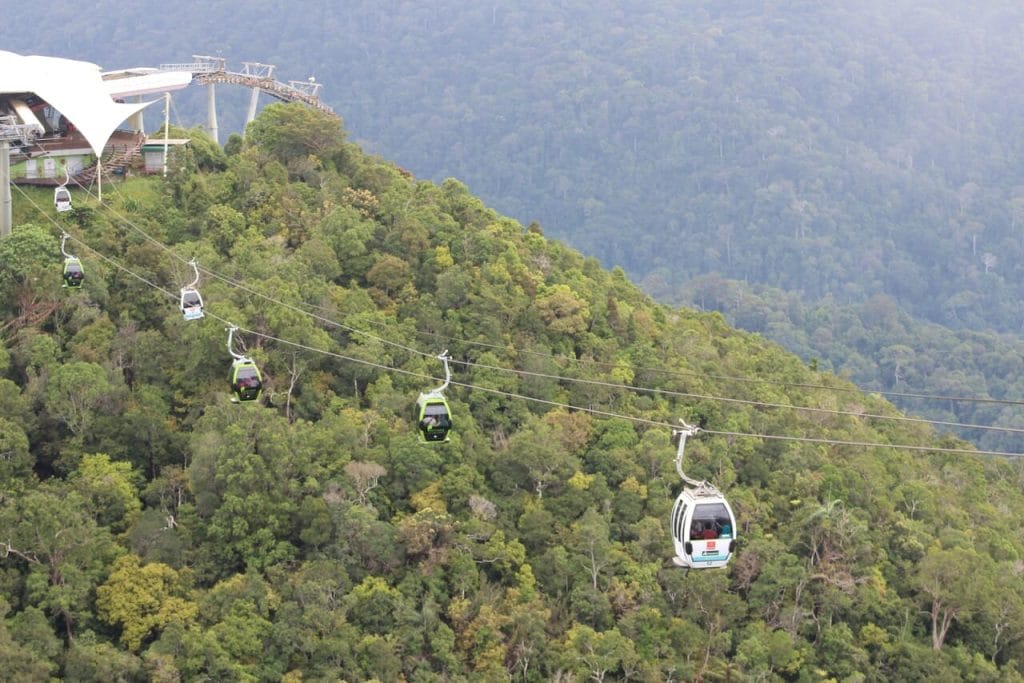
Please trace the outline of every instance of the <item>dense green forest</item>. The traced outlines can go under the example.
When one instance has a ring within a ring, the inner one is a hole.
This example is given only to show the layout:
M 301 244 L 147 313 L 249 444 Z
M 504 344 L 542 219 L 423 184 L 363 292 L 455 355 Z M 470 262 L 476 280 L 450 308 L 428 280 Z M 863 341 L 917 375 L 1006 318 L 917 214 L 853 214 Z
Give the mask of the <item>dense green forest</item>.
M 863 390 L 883 392 L 906 411 L 953 425 L 949 428 L 984 448 L 1017 453 L 1024 451 L 1021 430 L 1024 426 L 1024 385 L 1020 383 L 1024 343 L 1017 335 L 951 329 L 911 317 L 890 297 L 878 293 L 862 304 L 840 304 L 831 296 L 813 305 L 803 302 L 799 294 L 768 287 L 756 287 L 712 275 L 695 278 L 684 289 L 682 299 L 726 314 L 728 321 L 744 329 L 757 330 L 821 368 L 835 370 L 855 379 Z M 654 287 L 650 293 L 670 300 L 674 297 Z M 933 393 L 920 395 L 922 385 Z
M 774 313 L 768 325 L 727 300 L 728 321 L 785 343 L 804 338 L 790 349 L 846 373 L 863 388 L 945 394 L 963 371 L 943 365 L 938 347 L 972 345 L 977 334 L 1011 334 L 992 343 L 1017 350 L 1021 331 L 1024 193 L 1021 126 L 1024 5 L 1007 0 L 851 2 L 575 2 L 527 0 L 468 3 L 348 2 L 342 11 L 324 2 L 300 2 L 288 13 L 266 0 L 247 3 L 243 21 L 238 6 L 223 2 L 179 2 L 179 11 L 193 20 L 169 27 L 162 4 L 102 4 L 85 14 L 78 3 L 48 3 L 48 20 L 75 30 L 41 49 L 38 37 L 14 21 L 0 27 L 5 48 L 92 60 L 109 68 L 186 61 L 194 52 L 276 64 L 281 79 L 317 77 L 326 102 L 344 116 L 355 141 L 427 179 L 458 178 L 494 208 L 526 224 L 533 222 L 609 267 L 622 266 L 632 279 L 667 303 L 697 305 L 694 279 L 710 275 L 774 293 L 764 302 Z M 778 303 L 777 291 L 801 309 L 858 308 L 887 300 L 909 316 L 910 335 L 879 336 L 870 344 L 819 335 L 792 306 Z M 1018 399 L 1022 376 L 1009 365 L 979 360 L 955 387 L 979 398 Z M 974 424 L 983 416 L 973 403 L 946 406 L 893 399 L 935 418 Z M 221 130 L 239 129 L 248 93 L 219 89 Z M 191 125 L 205 117 L 205 92 L 195 88 L 175 95 L 175 117 Z M 928 359 L 898 380 L 880 351 L 903 346 Z M 994 417 L 1011 428 L 1024 422 L 1022 411 L 1006 409 Z M 1004 439 L 999 447 L 1022 450 Z M 960 433 L 977 441 L 976 429 Z
M 45 190 L 15 191 L 15 230 L 0 246 L 0 662 L 11 680 L 308 681 L 1021 680 L 1024 658 L 1024 548 L 1021 462 L 982 457 L 830 373 L 820 372 L 759 335 L 730 329 L 721 315 L 658 305 L 625 276 L 487 207 L 460 182 L 421 180 L 351 144 L 336 119 L 293 105 L 272 105 L 221 149 L 196 129 L 168 178 L 134 178 L 105 189 L 104 204 L 76 189 L 74 211 L 57 215 Z M 667 515 L 680 488 L 668 432 L 680 417 L 704 428 L 687 446 L 687 471 L 722 487 L 737 512 L 740 549 L 727 570 L 684 571 L 672 565 Z M 437 385 L 443 349 L 452 355 L 452 441 L 429 446 L 418 442 L 411 416 L 417 393 Z M 228 401 L 226 323 L 238 325 L 237 344 L 261 366 L 267 386 L 259 406 Z M 177 309 L 178 289 L 190 281 L 190 258 L 200 263 L 207 317 L 186 323 Z M 87 272 L 82 290 L 61 289 L 59 237 L 66 231 Z

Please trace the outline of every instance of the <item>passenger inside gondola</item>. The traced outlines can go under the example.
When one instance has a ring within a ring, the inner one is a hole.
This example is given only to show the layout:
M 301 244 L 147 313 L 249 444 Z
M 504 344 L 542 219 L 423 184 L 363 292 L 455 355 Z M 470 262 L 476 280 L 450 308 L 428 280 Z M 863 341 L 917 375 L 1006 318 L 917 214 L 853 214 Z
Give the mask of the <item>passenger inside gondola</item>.
M 262 387 L 261 380 L 259 373 L 255 366 L 244 366 L 237 369 L 235 380 L 232 385 L 232 389 L 238 399 L 245 401 L 255 400 L 258 396 Z
M 425 439 L 429 441 L 440 440 L 444 440 L 452 424 L 448 413 L 443 404 L 431 403 L 424 408 L 424 416 L 420 423 L 421 430 Z
M 84 272 L 80 263 L 77 259 L 68 259 L 65 264 L 63 276 L 64 282 L 66 287 L 77 287 L 81 286 L 84 276 Z
M 713 520 L 695 520 L 691 526 L 691 539 L 700 540 L 716 539 L 719 535 Z

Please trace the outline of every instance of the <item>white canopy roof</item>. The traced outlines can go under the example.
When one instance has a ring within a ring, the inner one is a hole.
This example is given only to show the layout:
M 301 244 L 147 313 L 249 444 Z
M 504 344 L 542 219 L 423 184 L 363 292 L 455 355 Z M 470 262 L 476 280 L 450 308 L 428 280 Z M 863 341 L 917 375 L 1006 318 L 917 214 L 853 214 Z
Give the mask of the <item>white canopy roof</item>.
M 111 135 L 123 121 L 153 102 L 123 104 L 114 102 L 109 93 L 110 88 L 102 81 L 100 66 L 88 62 L 43 56 L 24 56 L 0 50 L 0 94 L 34 93 L 60 112 L 77 127 L 98 157 Z
M 162 71 L 155 69 L 135 69 L 116 72 L 106 72 L 102 74 L 104 85 L 112 98 L 120 98 L 135 95 L 148 95 L 181 89 L 191 84 L 193 78 L 191 72 L 185 71 Z

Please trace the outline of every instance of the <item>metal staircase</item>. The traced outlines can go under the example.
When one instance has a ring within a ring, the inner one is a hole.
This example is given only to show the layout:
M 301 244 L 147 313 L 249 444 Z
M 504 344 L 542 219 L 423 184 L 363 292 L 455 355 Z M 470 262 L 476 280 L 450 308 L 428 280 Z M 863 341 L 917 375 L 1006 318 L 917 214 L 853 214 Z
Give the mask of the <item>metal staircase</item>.
M 101 164 L 95 164 L 83 169 L 71 177 L 72 182 L 78 185 L 88 185 L 95 181 L 101 167 L 105 175 L 116 172 L 116 169 L 130 168 L 133 164 L 141 158 L 141 149 L 146 139 L 145 134 L 140 132 L 129 134 L 121 132 L 116 142 L 113 138 L 104 150 L 104 155 L 101 159 Z

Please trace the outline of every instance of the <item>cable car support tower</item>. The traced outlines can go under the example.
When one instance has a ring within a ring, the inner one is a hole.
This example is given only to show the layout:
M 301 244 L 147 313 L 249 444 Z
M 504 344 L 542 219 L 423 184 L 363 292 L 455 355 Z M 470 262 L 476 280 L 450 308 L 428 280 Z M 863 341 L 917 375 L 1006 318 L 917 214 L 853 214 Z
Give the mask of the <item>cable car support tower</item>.
M 6 237 L 11 233 L 12 225 L 12 201 L 10 189 L 10 154 L 11 144 L 23 145 L 32 141 L 38 136 L 39 132 L 38 126 L 27 124 L 19 124 L 14 117 L 5 116 L 0 118 L 0 239 Z

